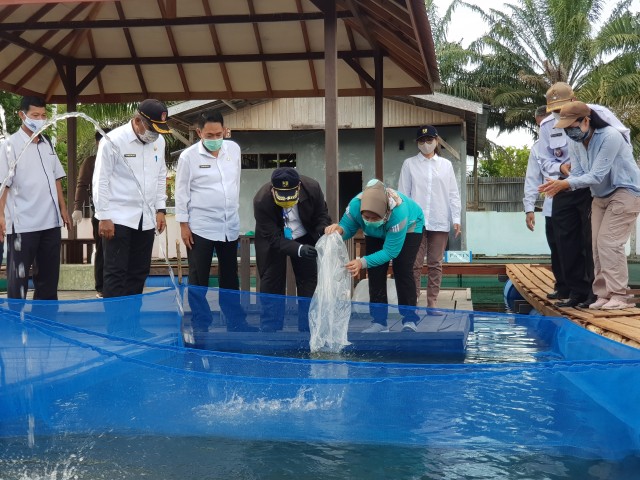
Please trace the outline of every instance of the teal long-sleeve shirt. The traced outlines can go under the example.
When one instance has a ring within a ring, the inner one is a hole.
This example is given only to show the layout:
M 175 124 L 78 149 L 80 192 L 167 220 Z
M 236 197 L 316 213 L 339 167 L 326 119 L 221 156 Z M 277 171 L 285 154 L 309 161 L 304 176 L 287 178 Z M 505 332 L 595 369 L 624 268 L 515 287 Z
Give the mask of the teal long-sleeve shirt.
M 366 236 L 384 239 L 383 248 L 379 251 L 361 258 L 364 268 L 374 267 L 382 265 L 397 257 L 402 249 L 407 233 L 422 233 L 424 226 L 424 215 L 420 206 L 413 200 L 401 193 L 390 189 L 386 189 L 395 200 L 391 202 L 392 209 L 389 218 L 382 226 L 374 228 L 366 226 L 360 213 L 362 192 L 352 199 L 339 223 L 344 232 L 342 236 L 343 240 L 351 239 L 361 228 Z M 401 202 L 397 201 L 398 196 Z

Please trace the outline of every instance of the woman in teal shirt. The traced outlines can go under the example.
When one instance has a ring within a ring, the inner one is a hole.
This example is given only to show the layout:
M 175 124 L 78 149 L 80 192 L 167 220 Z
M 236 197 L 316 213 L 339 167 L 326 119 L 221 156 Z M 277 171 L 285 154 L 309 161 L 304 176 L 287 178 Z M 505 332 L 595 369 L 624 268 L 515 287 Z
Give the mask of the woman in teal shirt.
M 345 266 L 353 276 L 357 276 L 361 269 L 368 269 L 370 303 L 387 304 L 387 296 L 386 281 L 389 262 L 393 260 L 392 266 L 396 285 L 399 305 L 415 307 L 417 302 L 415 282 L 413 275 L 413 264 L 421 240 L 424 223 L 423 211 L 417 203 L 403 194 L 385 186 L 381 181 L 374 179 L 369 182 L 363 191 L 351 200 L 345 213 L 339 223 L 328 226 L 325 230 L 326 235 L 337 231 L 345 241 L 354 236 L 359 229 L 363 230 L 367 255 L 351 261 Z M 387 322 L 387 307 L 371 306 L 370 310 L 374 323 L 362 333 L 374 333 L 388 331 Z M 399 308 L 403 318 L 403 331 L 417 331 L 415 308 Z

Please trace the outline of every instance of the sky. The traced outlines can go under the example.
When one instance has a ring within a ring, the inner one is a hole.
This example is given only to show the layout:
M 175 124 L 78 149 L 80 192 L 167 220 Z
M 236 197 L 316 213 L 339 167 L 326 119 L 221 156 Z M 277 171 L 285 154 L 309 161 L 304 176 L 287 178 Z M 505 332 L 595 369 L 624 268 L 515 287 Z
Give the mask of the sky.
M 462 39 L 462 43 L 465 47 L 472 41 L 478 38 L 489 29 L 480 16 L 466 9 L 458 8 L 454 14 L 448 32 L 448 39 L 453 41 Z M 498 130 L 488 130 L 487 137 L 491 140 L 502 146 L 513 146 L 517 147 L 530 146 L 534 140 L 530 133 L 523 131 L 518 131 L 511 133 L 506 133 L 498 134 Z M 492 9 L 501 10 L 505 3 L 516 3 L 515 1 L 489 0 L 465 0 L 469 3 L 481 6 L 485 10 Z M 434 0 L 440 15 L 443 15 L 452 0 Z M 606 0 L 602 17 L 606 18 L 617 3 L 617 0 Z M 632 6 L 632 11 L 640 11 L 640 0 L 634 0 Z

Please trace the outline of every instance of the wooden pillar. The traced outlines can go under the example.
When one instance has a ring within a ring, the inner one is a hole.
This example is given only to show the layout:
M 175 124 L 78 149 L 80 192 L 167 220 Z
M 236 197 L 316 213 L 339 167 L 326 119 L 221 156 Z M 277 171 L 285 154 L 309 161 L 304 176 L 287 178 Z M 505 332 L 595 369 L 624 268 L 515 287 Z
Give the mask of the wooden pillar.
M 74 208 L 75 194 L 78 170 L 77 165 L 77 118 L 73 117 L 67 119 L 67 207 L 70 218 Z M 77 107 L 76 65 L 68 65 L 66 69 L 66 82 L 65 87 L 67 91 L 67 112 L 71 112 L 76 111 Z M 77 232 L 75 227 L 69 229 L 68 234 L 69 238 L 73 239 L 77 238 Z
M 383 113 L 383 59 L 382 52 L 378 50 L 374 58 L 375 80 L 375 98 L 374 115 L 375 155 L 375 177 L 383 182 L 384 163 L 383 159 L 384 151 L 384 136 Z
M 337 116 L 337 27 L 336 0 L 327 0 L 326 7 L 324 25 L 325 69 L 325 149 L 326 183 L 325 194 L 329 214 L 334 222 L 339 221 L 338 202 L 339 195 L 338 188 L 338 139 Z

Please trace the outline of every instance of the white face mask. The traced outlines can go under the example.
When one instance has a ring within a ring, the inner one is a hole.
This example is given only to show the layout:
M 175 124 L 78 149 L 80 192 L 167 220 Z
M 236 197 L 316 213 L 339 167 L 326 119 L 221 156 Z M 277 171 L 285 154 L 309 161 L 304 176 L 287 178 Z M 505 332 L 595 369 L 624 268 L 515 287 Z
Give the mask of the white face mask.
M 426 143 L 418 144 L 418 148 L 423 154 L 428 155 L 434 152 L 436 148 L 438 142 L 434 141 L 430 143 Z
M 46 124 L 46 119 L 32 119 L 27 116 L 26 113 L 22 112 L 25 114 L 25 119 L 24 117 L 23 123 L 30 131 L 34 133 L 44 126 L 45 122 Z
M 145 130 L 145 132 L 141 135 L 140 136 L 141 141 L 142 141 L 147 144 L 152 143 L 153 143 L 159 138 L 159 134 L 160 133 L 149 130 Z

